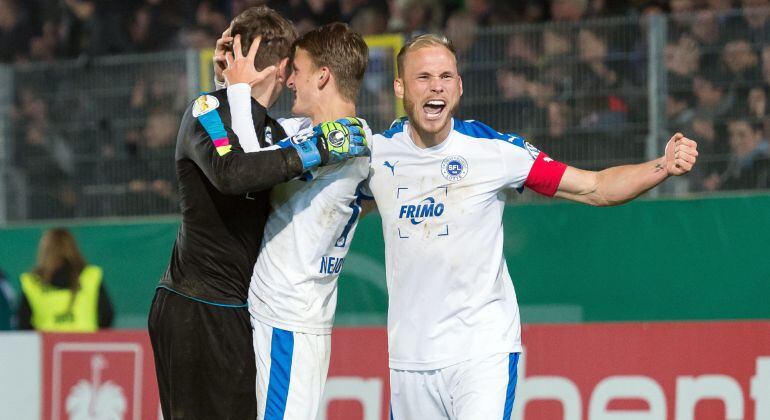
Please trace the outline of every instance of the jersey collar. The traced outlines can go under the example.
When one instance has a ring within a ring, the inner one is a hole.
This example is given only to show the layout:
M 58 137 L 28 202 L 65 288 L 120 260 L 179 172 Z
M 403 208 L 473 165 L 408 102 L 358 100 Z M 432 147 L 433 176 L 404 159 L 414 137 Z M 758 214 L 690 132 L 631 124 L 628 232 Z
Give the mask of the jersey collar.
M 439 144 L 426 148 L 421 148 L 416 145 L 412 139 L 409 120 L 404 121 L 404 136 L 405 134 L 409 146 L 420 153 L 427 154 L 433 154 L 442 152 L 449 147 L 455 137 L 454 133 L 455 123 L 455 119 L 454 116 L 451 120 L 451 127 L 447 138 Z

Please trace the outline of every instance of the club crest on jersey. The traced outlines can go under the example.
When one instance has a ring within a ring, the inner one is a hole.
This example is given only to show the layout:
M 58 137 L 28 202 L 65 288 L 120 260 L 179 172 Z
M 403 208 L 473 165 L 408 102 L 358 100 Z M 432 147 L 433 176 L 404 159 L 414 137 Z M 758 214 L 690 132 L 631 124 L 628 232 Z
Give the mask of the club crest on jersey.
M 455 182 L 464 178 L 468 172 L 468 164 L 466 159 L 460 156 L 449 156 L 442 161 L 441 168 L 442 174 L 447 180 Z
M 193 105 L 192 112 L 193 117 L 198 118 L 198 117 L 214 110 L 218 108 L 220 104 L 217 98 L 213 96 L 209 95 L 202 95 L 196 99 Z
M 268 126 L 266 126 L 265 129 L 265 136 L 264 136 L 266 144 L 271 144 L 273 143 L 272 132 L 271 128 Z

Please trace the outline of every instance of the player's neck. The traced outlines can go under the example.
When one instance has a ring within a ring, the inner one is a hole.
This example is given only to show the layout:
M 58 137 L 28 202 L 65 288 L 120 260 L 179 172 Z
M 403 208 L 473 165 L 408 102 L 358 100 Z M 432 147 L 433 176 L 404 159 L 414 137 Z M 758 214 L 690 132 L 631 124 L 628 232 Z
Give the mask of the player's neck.
M 275 103 L 280 95 L 280 90 L 276 89 L 276 83 L 274 80 L 269 82 L 268 86 L 257 86 L 253 87 L 251 91 L 251 95 L 259 104 L 268 109 Z
M 356 107 L 354 103 L 347 100 L 338 95 L 335 95 L 318 103 L 313 108 L 313 112 L 309 115 L 314 125 L 315 125 L 328 121 L 334 121 L 346 117 L 352 117 L 356 116 Z
M 448 137 L 451 130 L 451 124 L 447 124 L 447 126 L 438 132 L 434 133 L 427 132 L 418 128 L 418 127 L 412 124 L 409 124 L 409 134 L 414 144 L 419 148 L 424 149 L 434 147 L 444 142 Z

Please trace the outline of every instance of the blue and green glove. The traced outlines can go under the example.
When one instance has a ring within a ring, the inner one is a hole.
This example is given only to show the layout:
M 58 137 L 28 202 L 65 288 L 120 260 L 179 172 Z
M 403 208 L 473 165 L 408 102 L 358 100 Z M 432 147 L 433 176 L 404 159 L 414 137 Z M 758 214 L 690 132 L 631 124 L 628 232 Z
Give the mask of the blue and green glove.
M 320 166 L 332 165 L 351 158 L 369 156 L 370 152 L 363 123 L 358 118 L 347 117 L 334 121 L 326 122 L 316 125 L 311 133 L 300 134 L 284 139 L 277 144 L 281 147 L 294 147 L 297 151 L 302 162 L 305 170 Z

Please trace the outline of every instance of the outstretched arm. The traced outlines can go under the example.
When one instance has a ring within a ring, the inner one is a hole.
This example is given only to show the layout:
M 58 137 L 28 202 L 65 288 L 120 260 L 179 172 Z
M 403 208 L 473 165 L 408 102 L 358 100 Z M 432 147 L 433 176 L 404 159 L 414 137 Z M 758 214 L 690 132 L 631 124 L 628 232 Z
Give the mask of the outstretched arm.
M 681 133 L 677 133 L 667 143 L 664 156 L 652 161 L 640 164 L 613 167 L 598 172 L 581 170 L 573 167 L 568 167 L 561 180 L 555 196 L 569 200 L 597 206 L 608 206 L 622 204 L 635 198 L 664 181 L 670 176 L 678 176 L 689 172 L 695 164 L 698 155 L 696 142 L 685 137 Z

